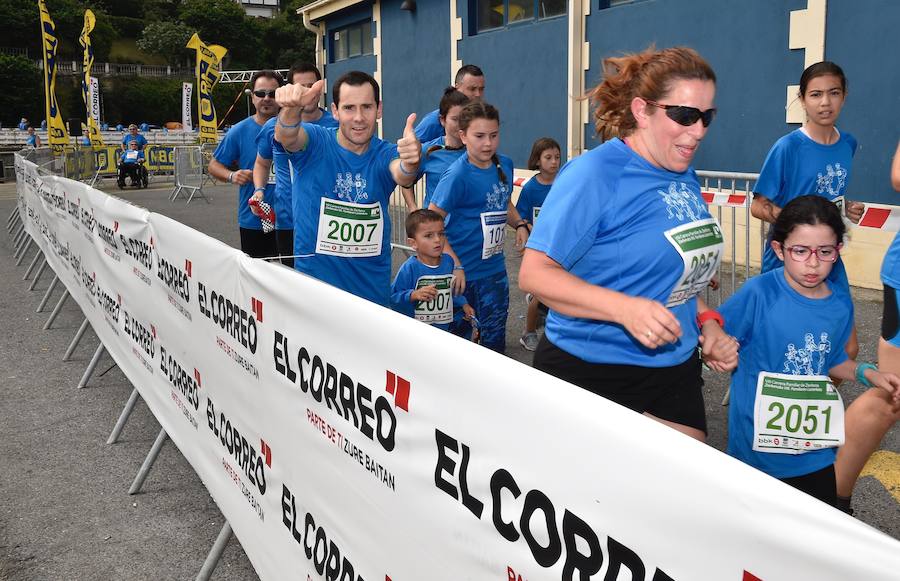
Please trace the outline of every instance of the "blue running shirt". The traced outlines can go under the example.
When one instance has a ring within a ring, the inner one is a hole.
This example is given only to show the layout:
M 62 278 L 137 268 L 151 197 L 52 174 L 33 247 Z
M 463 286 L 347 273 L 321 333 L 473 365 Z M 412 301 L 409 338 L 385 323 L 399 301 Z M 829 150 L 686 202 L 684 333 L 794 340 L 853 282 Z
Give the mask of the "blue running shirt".
M 422 144 L 422 160 L 419 171 L 425 176 L 426 184 L 426 191 L 422 207 L 428 208 L 438 184 L 447 168 L 461 156 L 465 153 L 465 148 L 453 149 L 445 149 L 445 136 Z M 430 148 L 440 146 L 440 148 L 427 153 Z
M 257 136 L 262 128 L 251 116 L 234 125 L 225 135 L 215 150 L 213 156 L 218 161 L 227 167 L 233 167 L 237 165 L 238 169 L 253 170 L 257 154 Z M 262 230 L 261 219 L 253 214 L 248 204 L 248 200 L 253 194 L 254 186 L 252 180 L 238 187 L 238 224 L 241 228 L 257 230 Z M 274 184 L 269 183 L 263 196 L 269 199 L 274 199 Z
M 426 143 L 444 135 L 445 131 L 439 120 L 439 108 L 424 116 L 415 128 L 415 132 L 420 143 Z
M 394 310 L 410 317 L 414 317 L 445 331 L 449 330 L 450 322 L 441 323 L 428 321 L 437 313 L 444 311 L 449 311 L 449 319 L 453 318 L 454 309 L 461 309 L 466 302 L 464 295 L 453 296 L 451 290 L 447 301 L 447 292 L 443 292 L 445 296 L 430 302 L 426 305 L 413 303 L 410 299 L 412 292 L 418 288 L 418 282 L 425 277 L 440 277 L 444 279 L 437 285 L 439 293 L 443 284 L 449 285 L 452 279 L 454 262 L 449 254 L 443 254 L 439 266 L 432 266 L 422 263 L 416 256 L 412 256 L 402 265 L 398 271 L 391 288 L 391 305 Z M 421 280 L 424 285 L 430 284 L 430 279 Z
M 516 209 L 522 218 L 533 224 L 535 208 L 539 211 L 551 189 L 552 184 L 546 186 L 537 180 L 537 174 L 530 179 L 523 186 L 516 204 Z

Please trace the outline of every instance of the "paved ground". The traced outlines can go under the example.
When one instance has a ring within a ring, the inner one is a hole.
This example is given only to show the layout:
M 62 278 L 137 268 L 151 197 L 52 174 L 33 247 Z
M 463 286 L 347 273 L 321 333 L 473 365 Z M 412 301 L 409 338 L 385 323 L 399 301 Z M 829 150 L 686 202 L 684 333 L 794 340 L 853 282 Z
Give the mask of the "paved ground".
M 34 314 L 51 276 L 44 275 L 31 293 L 22 279 L 31 255 L 17 268 L 12 258 L 11 240 L 0 229 L 0 325 L 0 374 L 0 581 L 82 579 L 186 579 L 195 577 L 224 520 L 197 476 L 171 443 L 167 444 L 139 495 L 129 496 L 126 491 L 160 428 L 143 404 L 139 403 L 118 444 L 109 446 L 104 443 L 132 388 L 117 367 L 91 380 L 88 389 L 75 388 L 97 342 L 89 331 L 70 363 L 60 360 L 82 317 L 73 301 L 68 302 L 51 330 L 41 331 L 48 313 Z M 882 463 L 872 469 L 881 480 L 869 475 L 859 482 L 853 501 L 859 519 L 900 540 L 900 445 L 900 429 L 894 427 L 883 444 Z M 159 184 L 157 189 L 124 192 L 121 197 L 171 217 L 236 247 L 238 243 L 233 189 L 222 187 L 210 189 L 212 203 L 168 203 L 169 184 Z M 862 359 L 874 360 L 881 313 L 880 295 L 869 290 L 855 293 Z M 710 373 L 706 389 L 710 446 L 724 448 L 726 410 L 720 403 L 726 387 L 726 378 Z M 257 579 L 239 544 L 232 539 L 213 577 L 217 580 Z M 519 291 L 513 290 L 508 334 L 509 356 L 528 364 L 532 356 L 518 346 L 525 306 Z M 14 206 L 14 184 L 0 185 L 0 216 L 7 217 Z M 514 252 L 508 252 L 511 288 L 515 289 L 519 261 Z M 852 400 L 861 391 L 859 385 L 847 383 L 841 388 L 846 400 Z M 108 369 L 112 362 L 104 358 L 97 372 Z

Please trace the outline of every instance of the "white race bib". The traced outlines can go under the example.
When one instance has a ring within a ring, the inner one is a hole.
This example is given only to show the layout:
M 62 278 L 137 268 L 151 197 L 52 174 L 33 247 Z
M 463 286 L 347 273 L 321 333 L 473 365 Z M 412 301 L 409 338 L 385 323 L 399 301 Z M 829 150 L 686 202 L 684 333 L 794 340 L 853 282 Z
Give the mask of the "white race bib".
M 541 209 L 541 207 L 539 206 L 534 206 L 532 212 L 532 224 L 533 226 L 536 222 Z
M 480 215 L 482 227 L 483 240 L 482 255 L 483 260 L 502 253 L 505 236 L 505 230 L 507 219 L 507 210 L 502 211 L 484 212 Z
M 138 151 L 134 150 L 128 150 L 130 151 L 126 151 L 126 160 L 132 161 L 136 161 L 138 157 Z
M 321 198 L 320 213 L 317 236 L 316 253 L 321 254 L 346 257 L 360 257 L 377 256 L 381 254 L 384 223 L 380 203 L 361 204 Z
M 274 158 L 273 157 L 270 167 L 270 173 L 268 179 L 268 184 L 275 184 L 276 182 L 276 175 L 275 170 L 276 172 L 276 166 Z
M 450 323 L 453 319 L 453 299 L 451 290 L 453 274 L 446 275 L 425 275 L 418 278 L 415 288 L 419 289 L 428 286 L 436 286 L 437 292 L 435 299 L 426 302 L 422 301 L 417 302 L 415 308 L 415 319 L 427 323 Z
M 761 372 L 758 379 L 754 413 L 754 451 L 795 455 L 831 447 L 841 446 L 844 442 L 844 407 L 840 396 L 829 377 L 820 375 L 793 375 Z
M 718 270 L 724 246 L 721 230 L 713 217 L 691 222 L 666 231 L 665 235 L 683 260 L 684 270 L 666 302 L 667 307 L 677 306 L 686 302 L 705 289 Z

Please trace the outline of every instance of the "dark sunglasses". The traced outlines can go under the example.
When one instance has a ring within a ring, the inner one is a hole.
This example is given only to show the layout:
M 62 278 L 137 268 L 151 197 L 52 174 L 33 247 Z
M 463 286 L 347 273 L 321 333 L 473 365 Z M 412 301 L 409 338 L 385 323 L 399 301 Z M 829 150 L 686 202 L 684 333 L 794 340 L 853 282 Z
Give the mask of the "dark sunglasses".
M 253 95 L 259 98 L 264 98 L 268 97 L 270 98 L 274 98 L 276 92 L 273 88 L 273 90 L 254 90 Z
M 703 111 L 693 107 L 677 105 L 666 105 L 644 99 L 648 104 L 663 109 L 668 117 L 680 125 L 689 127 L 695 124 L 697 120 L 701 120 L 703 127 L 708 127 L 716 114 L 717 110 L 713 108 Z

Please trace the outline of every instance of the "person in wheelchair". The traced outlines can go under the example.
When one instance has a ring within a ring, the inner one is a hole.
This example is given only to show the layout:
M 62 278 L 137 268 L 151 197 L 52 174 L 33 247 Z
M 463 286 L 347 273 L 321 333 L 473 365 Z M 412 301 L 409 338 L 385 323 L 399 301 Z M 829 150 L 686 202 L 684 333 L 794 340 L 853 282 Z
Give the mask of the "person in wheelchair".
M 118 167 L 117 183 L 119 188 L 124 188 L 126 176 L 130 179 L 130 185 L 146 188 L 148 185 L 148 172 L 144 164 L 145 161 L 144 152 L 138 148 L 138 143 L 135 139 L 128 143 L 127 149 L 123 151 Z

